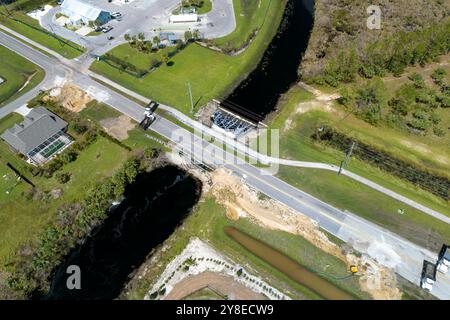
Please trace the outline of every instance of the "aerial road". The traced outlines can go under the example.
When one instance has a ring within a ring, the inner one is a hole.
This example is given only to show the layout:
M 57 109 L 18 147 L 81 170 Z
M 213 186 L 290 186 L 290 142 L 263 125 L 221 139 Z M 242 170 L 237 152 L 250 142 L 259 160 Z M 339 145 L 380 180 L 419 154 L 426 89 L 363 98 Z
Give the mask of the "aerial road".
M 367 221 L 351 213 L 337 209 L 286 183 L 260 168 L 245 163 L 234 154 L 228 153 L 221 148 L 208 142 L 164 118 L 158 117 L 151 127 L 152 130 L 173 142 L 177 147 L 209 165 L 217 167 L 224 167 L 242 178 L 243 182 L 293 209 L 300 214 L 304 214 L 317 222 L 319 226 L 352 246 L 357 250 L 370 256 L 383 265 L 393 269 L 399 274 L 413 283 L 418 284 L 423 260 L 436 261 L 437 255 L 398 236 L 373 223 Z M 139 122 L 144 118 L 142 106 L 106 86 L 91 78 L 88 71 L 83 69 L 77 61 L 67 61 L 63 59 L 56 59 L 40 52 L 11 37 L 0 32 L 0 44 L 12 50 L 45 69 L 47 74 L 42 86 L 29 93 L 21 99 L 13 102 L 0 109 L 0 118 L 15 110 L 22 105 L 42 88 L 49 88 L 62 77 L 67 81 L 71 81 L 97 99 Z M 438 274 L 438 280 L 433 289 L 432 294 L 441 299 L 450 299 L 450 275 Z

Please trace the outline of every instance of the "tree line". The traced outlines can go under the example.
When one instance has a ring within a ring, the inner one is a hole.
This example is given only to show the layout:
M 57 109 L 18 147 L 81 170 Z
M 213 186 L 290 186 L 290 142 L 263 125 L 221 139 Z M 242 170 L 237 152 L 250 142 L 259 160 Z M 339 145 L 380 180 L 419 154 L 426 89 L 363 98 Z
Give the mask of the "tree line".
M 419 65 L 423 66 L 441 55 L 446 54 L 450 52 L 450 18 L 444 22 L 436 23 L 427 28 L 411 32 L 402 31 L 388 38 L 383 38 L 368 45 L 364 49 L 359 52 L 353 47 L 345 51 L 341 51 L 336 58 L 330 61 L 326 66 L 322 75 L 305 80 L 318 84 L 336 87 L 341 83 L 350 83 L 355 81 L 358 75 L 364 78 L 382 77 L 389 73 L 399 76 L 403 73 L 406 67 L 413 65 Z

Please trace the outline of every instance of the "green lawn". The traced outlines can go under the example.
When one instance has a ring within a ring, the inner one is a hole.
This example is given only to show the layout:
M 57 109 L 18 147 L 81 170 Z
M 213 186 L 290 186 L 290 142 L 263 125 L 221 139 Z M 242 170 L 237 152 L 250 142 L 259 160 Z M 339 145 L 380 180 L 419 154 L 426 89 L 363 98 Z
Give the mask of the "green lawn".
M 342 210 L 348 210 L 393 232 L 415 243 L 434 251 L 438 251 L 442 244 L 450 242 L 450 227 L 446 224 L 419 211 L 355 181 L 343 176 L 339 176 L 335 173 L 321 170 L 286 167 L 282 166 L 279 171 L 278 176 L 290 184 Z M 402 216 L 398 211 L 401 208 L 406 210 Z
M 32 177 L 30 173 L 26 175 L 36 186 L 41 196 L 31 201 L 22 194 L 29 192 L 30 187 L 23 182 L 8 195 L 4 194 L 9 184 L 0 183 L 0 244 L 0 268 L 4 267 L 13 259 L 18 248 L 35 237 L 49 221 L 55 217 L 56 210 L 60 205 L 75 202 L 85 196 L 85 191 L 96 182 L 110 175 L 119 168 L 129 155 L 128 151 L 100 136 L 96 141 L 81 153 L 75 162 L 67 164 L 60 172 L 68 172 L 72 174 L 70 181 L 63 185 L 57 182 L 55 177 L 48 179 L 41 177 Z M 9 170 L 5 166 L 5 158 L 19 169 L 24 171 L 25 162 L 12 153 L 4 142 L 0 142 L 1 159 L 0 166 L 0 174 L 2 175 Z M 49 193 L 54 189 L 59 189 L 63 192 L 61 198 L 53 199 Z
M 214 40 L 214 44 L 226 50 L 238 50 L 246 45 L 255 30 L 259 30 L 272 24 L 273 14 L 272 10 L 282 10 L 280 3 L 284 3 L 284 1 L 252 0 L 254 1 L 240 0 L 233 0 L 237 25 L 236 30 L 231 34 L 221 38 Z
M 155 52 L 144 52 L 140 51 L 136 48 L 131 47 L 130 44 L 126 43 L 113 48 L 109 53 L 125 62 L 129 63 L 142 70 L 147 70 L 151 69 L 152 65 L 155 61 L 162 62 L 165 54 L 172 56 L 176 53 L 176 47 L 167 47 L 159 50 Z
M 172 64 L 169 66 L 165 65 L 141 79 L 119 71 L 103 62 L 95 62 L 90 69 L 142 95 L 157 101 L 177 108 L 183 112 L 191 115 L 191 107 L 188 90 L 188 81 L 192 86 L 193 95 L 195 106 L 195 112 L 207 102 L 214 98 L 224 97 L 256 66 L 277 30 L 283 14 L 284 2 L 271 1 L 268 10 L 263 5 L 254 12 L 259 16 L 265 16 L 267 11 L 267 22 L 261 30 L 256 38 L 246 51 L 237 56 L 230 56 L 204 48 L 196 44 L 190 45 L 171 59 Z M 145 63 L 141 55 L 136 55 L 136 59 L 138 63 Z M 253 23 L 250 17 L 246 17 L 249 23 Z M 239 33 L 245 31 L 240 29 Z
M 0 145 L 1 154 L 0 155 L 0 202 L 4 201 L 8 198 L 7 191 L 13 192 L 13 190 L 23 190 L 24 186 L 16 180 L 15 175 L 6 165 L 8 161 L 5 156 L 9 152 L 1 148 L 6 146 Z M 2 134 L 5 130 L 22 121 L 23 121 L 23 117 L 16 113 L 12 113 L 0 120 L 0 134 Z
M 29 11 L 13 10 L 15 7 L 20 8 L 20 3 L 26 3 L 26 1 L 21 0 L 8 6 L 9 10 L 13 13 L 12 16 L 15 20 L 9 18 L 4 8 L 0 8 L 0 23 L 9 28 L 38 43 L 56 52 L 69 59 L 75 58 L 81 55 L 85 50 L 84 48 L 68 40 L 62 38 L 58 39 L 51 35 L 44 29 L 40 26 L 38 21 L 30 17 L 26 13 Z M 38 2 L 35 7 L 42 6 L 42 2 Z M 33 8 L 31 7 L 26 9 L 32 11 Z M 19 20 L 23 22 L 16 21 Z
M 298 87 L 294 87 L 284 97 L 278 112 L 270 124 L 270 128 L 281 130 L 280 149 L 281 157 L 298 160 L 331 163 L 339 166 L 345 156 L 343 152 L 327 147 L 322 144 L 312 143 L 310 138 L 317 128 L 324 124 L 330 124 L 349 135 L 370 145 L 374 145 L 401 159 L 415 163 L 420 166 L 433 169 L 442 174 L 448 174 L 448 166 L 436 160 L 438 154 L 445 156 L 449 151 L 430 141 L 426 141 L 424 137 L 419 137 L 402 133 L 393 129 L 373 127 L 351 115 L 340 116 L 333 112 L 327 112 L 319 110 L 312 110 L 302 114 L 291 115 L 297 107 L 298 103 L 310 101 L 313 95 Z M 408 182 L 391 175 L 357 159 L 352 158 L 347 168 L 356 173 L 412 199 L 450 216 L 450 209 L 447 202 L 440 198 L 415 186 Z M 421 153 L 416 150 L 409 150 L 406 145 L 402 145 L 399 141 L 411 141 L 412 145 L 426 143 L 435 154 Z M 287 119 L 292 121 L 290 129 L 284 130 Z
M 24 118 L 20 115 L 16 113 L 10 113 L 10 114 L 0 120 L 0 134 L 2 134 L 5 130 L 10 128 L 11 127 L 15 124 L 20 123 L 23 119 Z
M 0 107 L 8 102 L 13 100 L 30 90 L 41 82 L 45 75 L 43 70 L 29 61 L 16 54 L 2 46 L 0 46 L 0 57 L 2 58 L 2 62 L 0 66 L 0 77 L 6 80 L 0 86 Z
M 444 242 L 450 242 L 450 228 L 445 224 L 374 190 L 343 176 L 338 177 L 335 173 L 321 170 L 281 167 L 278 175 L 284 180 L 313 195 L 341 209 L 345 209 L 383 226 L 395 232 L 412 241 L 436 250 Z M 294 87 L 284 96 L 278 112 L 269 124 L 271 129 L 281 129 L 280 136 L 280 154 L 282 158 L 308 161 L 329 163 L 339 165 L 345 156 L 343 152 L 334 149 L 321 144 L 313 143 L 309 137 L 323 124 L 331 124 L 348 134 L 356 135 L 360 139 L 371 144 L 388 146 L 394 143 L 396 135 L 387 135 L 385 128 L 368 128 L 364 122 L 351 116 L 346 117 L 343 121 L 336 113 L 314 110 L 295 115 L 291 114 L 297 109 L 298 103 L 310 101 L 314 96 L 298 87 Z M 431 208 L 450 216 L 450 208 L 445 201 L 407 182 L 393 176 L 357 159 L 352 158 L 347 168 L 353 172 L 369 179 Z M 406 209 L 405 215 L 401 215 L 396 211 L 401 208 Z M 292 121 L 288 130 L 285 126 L 288 118 Z M 397 155 L 395 147 L 390 147 L 389 151 Z M 413 156 L 408 153 L 403 156 Z M 397 136 L 402 134 L 397 132 Z
M 369 298 L 368 294 L 360 290 L 357 276 L 345 281 L 339 281 L 334 278 L 347 274 L 347 267 L 345 263 L 337 258 L 322 251 L 300 236 L 284 232 L 265 229 L 247 219 L 241 219 L 232 223 L 225 216 L 225 210 L 221 205 L 217 204 L 214 198 L 207 195 L 183 224 L 166 242 L 167 251 L 160 256 L 157 264 L 150 265 L 144 279 L 139 279 L 136 287 L 132 287 L 127 299 L 141 299 L 150 288 L 150 284 L 154 281 L 163 270 L 166 264 L 183 250 L 191 237 L 198 237 L 206 241 L 218 250 L 238 263 L 240 263 L 250 270 L 255 270 L 265 281 L 279 289 L 285 289 L 290 291 L 293 298 L 298 299 L 320 299 L 317 295 L 289 278 L 259 258 L 253 255 L 224 233 L 224 227 L 233 226 L 260 240 L 271 244 L 275 248 L 309 269 L 321 273 L 328 280 L 341 288 L 350 292 L 361 298 Z
M 197 9 L 197 14 L 201 14 L 199 15 L 205 14 L 211 11 L 212 9 L 212 4 L 211 0 L 203 0 L 203 3 L 201 7 L 199 8 L 195 7 L 192 7 Z M 179 7 L 173 11 L 173 14 L 179 14 L 180 10 L 180 7 Z
M 122 142 L 127 146 L 134 150 L 138 149 L 155 148 L 163 148 L 164 150 L 168 150 L 160 143 L 158 141 L 166 142 L 167 140 L 163 137 L 156 133 L 149 130 L 145 131 L 138 127 L 136 122 L 136 127 L 128 132 L 128 138 Z M 98 123 L 105 119 L 118 117 L 122 115 L 121 113 L 105 104 L 96 101 L 92 101 L 87 105 L 88 106 L 79 113 L 83 116 L 87 118 Z
M 107 105 L 102 103 L 98 103 L 97 101 L 93 100 L 87 104 L 86 108 L 85 108 L 79 113 L 83 116 L 87 118 L 96 122 L 100 122 L 102 120 L 109 118 L 113 118 L 121 116 L 123 114 L 118 111 L 112 108 Z

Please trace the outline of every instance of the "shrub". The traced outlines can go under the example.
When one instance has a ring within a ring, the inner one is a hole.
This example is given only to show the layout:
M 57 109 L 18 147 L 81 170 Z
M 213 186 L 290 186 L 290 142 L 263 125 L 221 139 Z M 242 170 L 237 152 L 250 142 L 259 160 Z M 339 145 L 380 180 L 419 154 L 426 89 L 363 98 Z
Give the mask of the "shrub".
M 59 173 L 56 175 L 56 179 L 59 183 L 64 184 L 70 181 L 71 177 L 71 173 L 67 172 L 63 173 Z

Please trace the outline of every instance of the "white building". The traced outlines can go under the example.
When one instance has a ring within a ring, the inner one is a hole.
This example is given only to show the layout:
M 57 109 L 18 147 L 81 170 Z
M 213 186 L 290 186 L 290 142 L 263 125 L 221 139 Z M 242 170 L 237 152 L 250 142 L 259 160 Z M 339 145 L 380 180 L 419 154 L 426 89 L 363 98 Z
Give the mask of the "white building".
M 199 21 L 199 18 L 197 14 L 195 13 L 193 14 L 185 14 L 171 15 L 170 20 L 168 20 L 172 23 L 194 23 Z
M 109 12 L 103 10 L 92 5 L 79 0 L 64 0 L 61 6 L 61 13 L 69 17 L 72 23 L 78 23 L 82 22 L 86 24 L 90 22 L 94 22 L 99 25 L 102 25 L 106 23 L 111 20 L 111 16 Z

